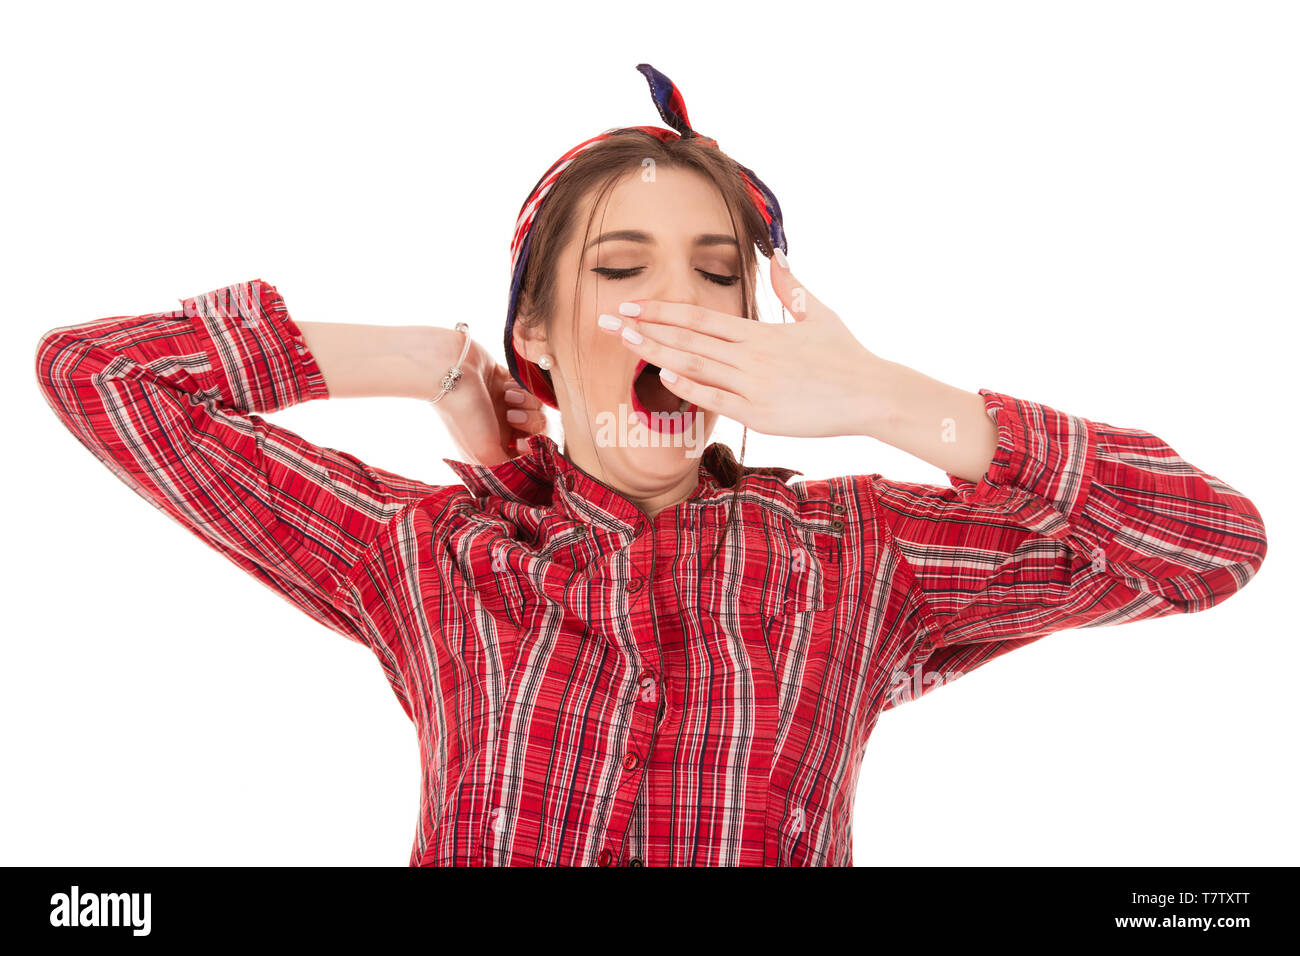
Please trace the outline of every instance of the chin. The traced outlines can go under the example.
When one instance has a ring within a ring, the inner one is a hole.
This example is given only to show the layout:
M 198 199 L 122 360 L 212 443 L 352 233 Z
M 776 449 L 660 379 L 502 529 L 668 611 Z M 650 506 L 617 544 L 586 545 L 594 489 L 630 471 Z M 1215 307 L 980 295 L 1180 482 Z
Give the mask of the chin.
M 617 449 L 622 459 L 639 474 L 647 478 L 668 481 L 680 477 L 685 473 L 694 471 L 708 442 L 703 439 L 695 439 L 689 444 L 641 447 L 634 445 Z

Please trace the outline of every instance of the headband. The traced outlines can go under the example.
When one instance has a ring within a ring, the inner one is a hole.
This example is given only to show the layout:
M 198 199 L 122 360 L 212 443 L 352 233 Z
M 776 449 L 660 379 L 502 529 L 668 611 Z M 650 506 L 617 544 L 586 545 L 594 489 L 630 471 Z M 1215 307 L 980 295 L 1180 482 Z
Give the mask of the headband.
M 578 155 L 599 142 L 616 135 L 638 132 L 645 133 L 665 142 L 681 139 L 697 138 L 703 143 L 718 148 L 716 140 L 700 136 L 691 126 L 681 92 L 671 80 L 648 64 L 643 63 L 636 67 L 647 79 L 652 98 L 661 117 L 672 129 L 649 126 L 628 127 L 611 130 L 593 137 L 575 146 L 558 159 L 540 179 L 521 208 L 511 242 L 511 267 L 512 275 L 504 340 L 509 369 L 514 378 L 546 404 L 558 409 L 554 394 L 539 367 L 519 354 L 514 347 L 513 330 L 522 280 L 530 250 L 532 229 L 543 203 L 562 173 Z M 787 251 L 780 206 L 775 196 L 751 170 L 735 162 L 751 200 L 767 225 L 772 248 Z

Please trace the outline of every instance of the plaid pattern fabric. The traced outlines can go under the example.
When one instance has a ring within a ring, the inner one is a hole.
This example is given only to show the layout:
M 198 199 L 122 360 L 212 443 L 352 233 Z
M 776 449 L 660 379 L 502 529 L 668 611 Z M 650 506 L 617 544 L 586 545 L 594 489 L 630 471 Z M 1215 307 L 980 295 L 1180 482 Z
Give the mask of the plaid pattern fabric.
M 275 287 L 256 280 L 186 299 L 178 312 L 115 317 L 54 330 L 41 340 L 35 364 L 43 394 L 64 425 L 118 477 L 240 567 L 333 630 L 372 649 L 419 738 L 423 788 L 410 865 L 852 865 L 852 806 L 864 749 L 880 714 L 1050 633 L 1204 610 L 1238 592 L 1259 569 L 1267 549 L 1262 517 L 1249 500 L 1147 432 L 1095 422 L 989 390 L 980 390 L 1000 435 L 996 456 L 979 483 L 948 475 L 950 487 L 893 481 L 876 474 L 793 481 L 793 468 L 739 468 L 728 447 L 714 442 L 699 461 L 699 484 L 688 500 L 650 520 L 631 503 L 568 462 L 547 436 L 532 436 L 527 455 L 490 468 L 444 458 L 464 484 L 429 485 L 392 474 L 306 440 L 260 416 L 299 402 L 329 397 L 324 379 Z M 736 479 L 743 481 L 735 524 L 712 568 L 701 567 L 725 524 Z

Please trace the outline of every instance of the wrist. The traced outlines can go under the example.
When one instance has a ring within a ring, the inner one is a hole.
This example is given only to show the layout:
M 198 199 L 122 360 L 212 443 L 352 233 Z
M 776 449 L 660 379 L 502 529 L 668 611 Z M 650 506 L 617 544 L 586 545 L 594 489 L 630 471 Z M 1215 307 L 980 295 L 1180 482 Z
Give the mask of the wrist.
M 322 371 L 332 398 L 381 396 L 431 399 L 440 391 L 439 382 L 458 355 L 463 336 L 454 330 L 427 326 L 388 326 L 384 325 L 299 322 L 306 344 Z
M 865 404 L 864 434 L 930 463 L 947 473 L 977 482 L 990 465 L 998 440 L 998 428 L 988 415 L 984 396 L 945 383 L 899 363 L 882 362 L 875 367 Z
M 861 373 L 856 379 L 860 386 L 854 404 L 856 414 L 854 434 L 878 438 L 898 427 L 900 406 L 898 400 L 899 386 L 905 367 L 868 352 Z
M 459 356 L 465 337 L 453 329 L 431 326 L 402 326 L 375 327 L 370 330 L 375 344 L 383 358 L 377 371 L 384 384 L 378 393 L 394 397 L 409 397 L 428 401 L 441 393 L 441 380 Z
M 429 393 L 423 397 L 430 401 L 434 409 L 440 413 L 454 410 L 468 390 L 466 386 L 467 367 L 471 358 L 469 354 L 473 347 L 469 333 L 460 331 L 454 328 L 435 327 L 430 330 L 433 334 L 432 355 L 432 366 L 426 378 Z M 451 389 L 444 391 L 443 381 L 453 367 L 459 367 L 462 373 Z
M 460 335 L 451 330 L 433 326 L 403 326 L 390 329 L 395 335 L 392 352 L 396 360 L 393 364 L 390 395 L 427 400 L 433 398 L 440 390 L 439 381 L 456 357 L 458 345 L 452 341 L 453 337 L 459 339 Z

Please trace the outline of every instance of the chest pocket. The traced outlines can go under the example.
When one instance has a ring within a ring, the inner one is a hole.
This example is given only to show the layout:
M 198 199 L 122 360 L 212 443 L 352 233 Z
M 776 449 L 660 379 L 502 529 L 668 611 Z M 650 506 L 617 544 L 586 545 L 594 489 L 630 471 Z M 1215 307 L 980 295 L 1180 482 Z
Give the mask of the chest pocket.
M 768 519 L 765 535 L 758 539 L 740 539 L 736 531 L 731 534 L 715 560 L 716 569 L 701 574 L 701 608 L 716 613 L 759 614 L 765 620 L 802 612 L 823 610 L 825 606 L 825 577 L 822 556 L 802 538 L 795 527 L 784 521 Z

